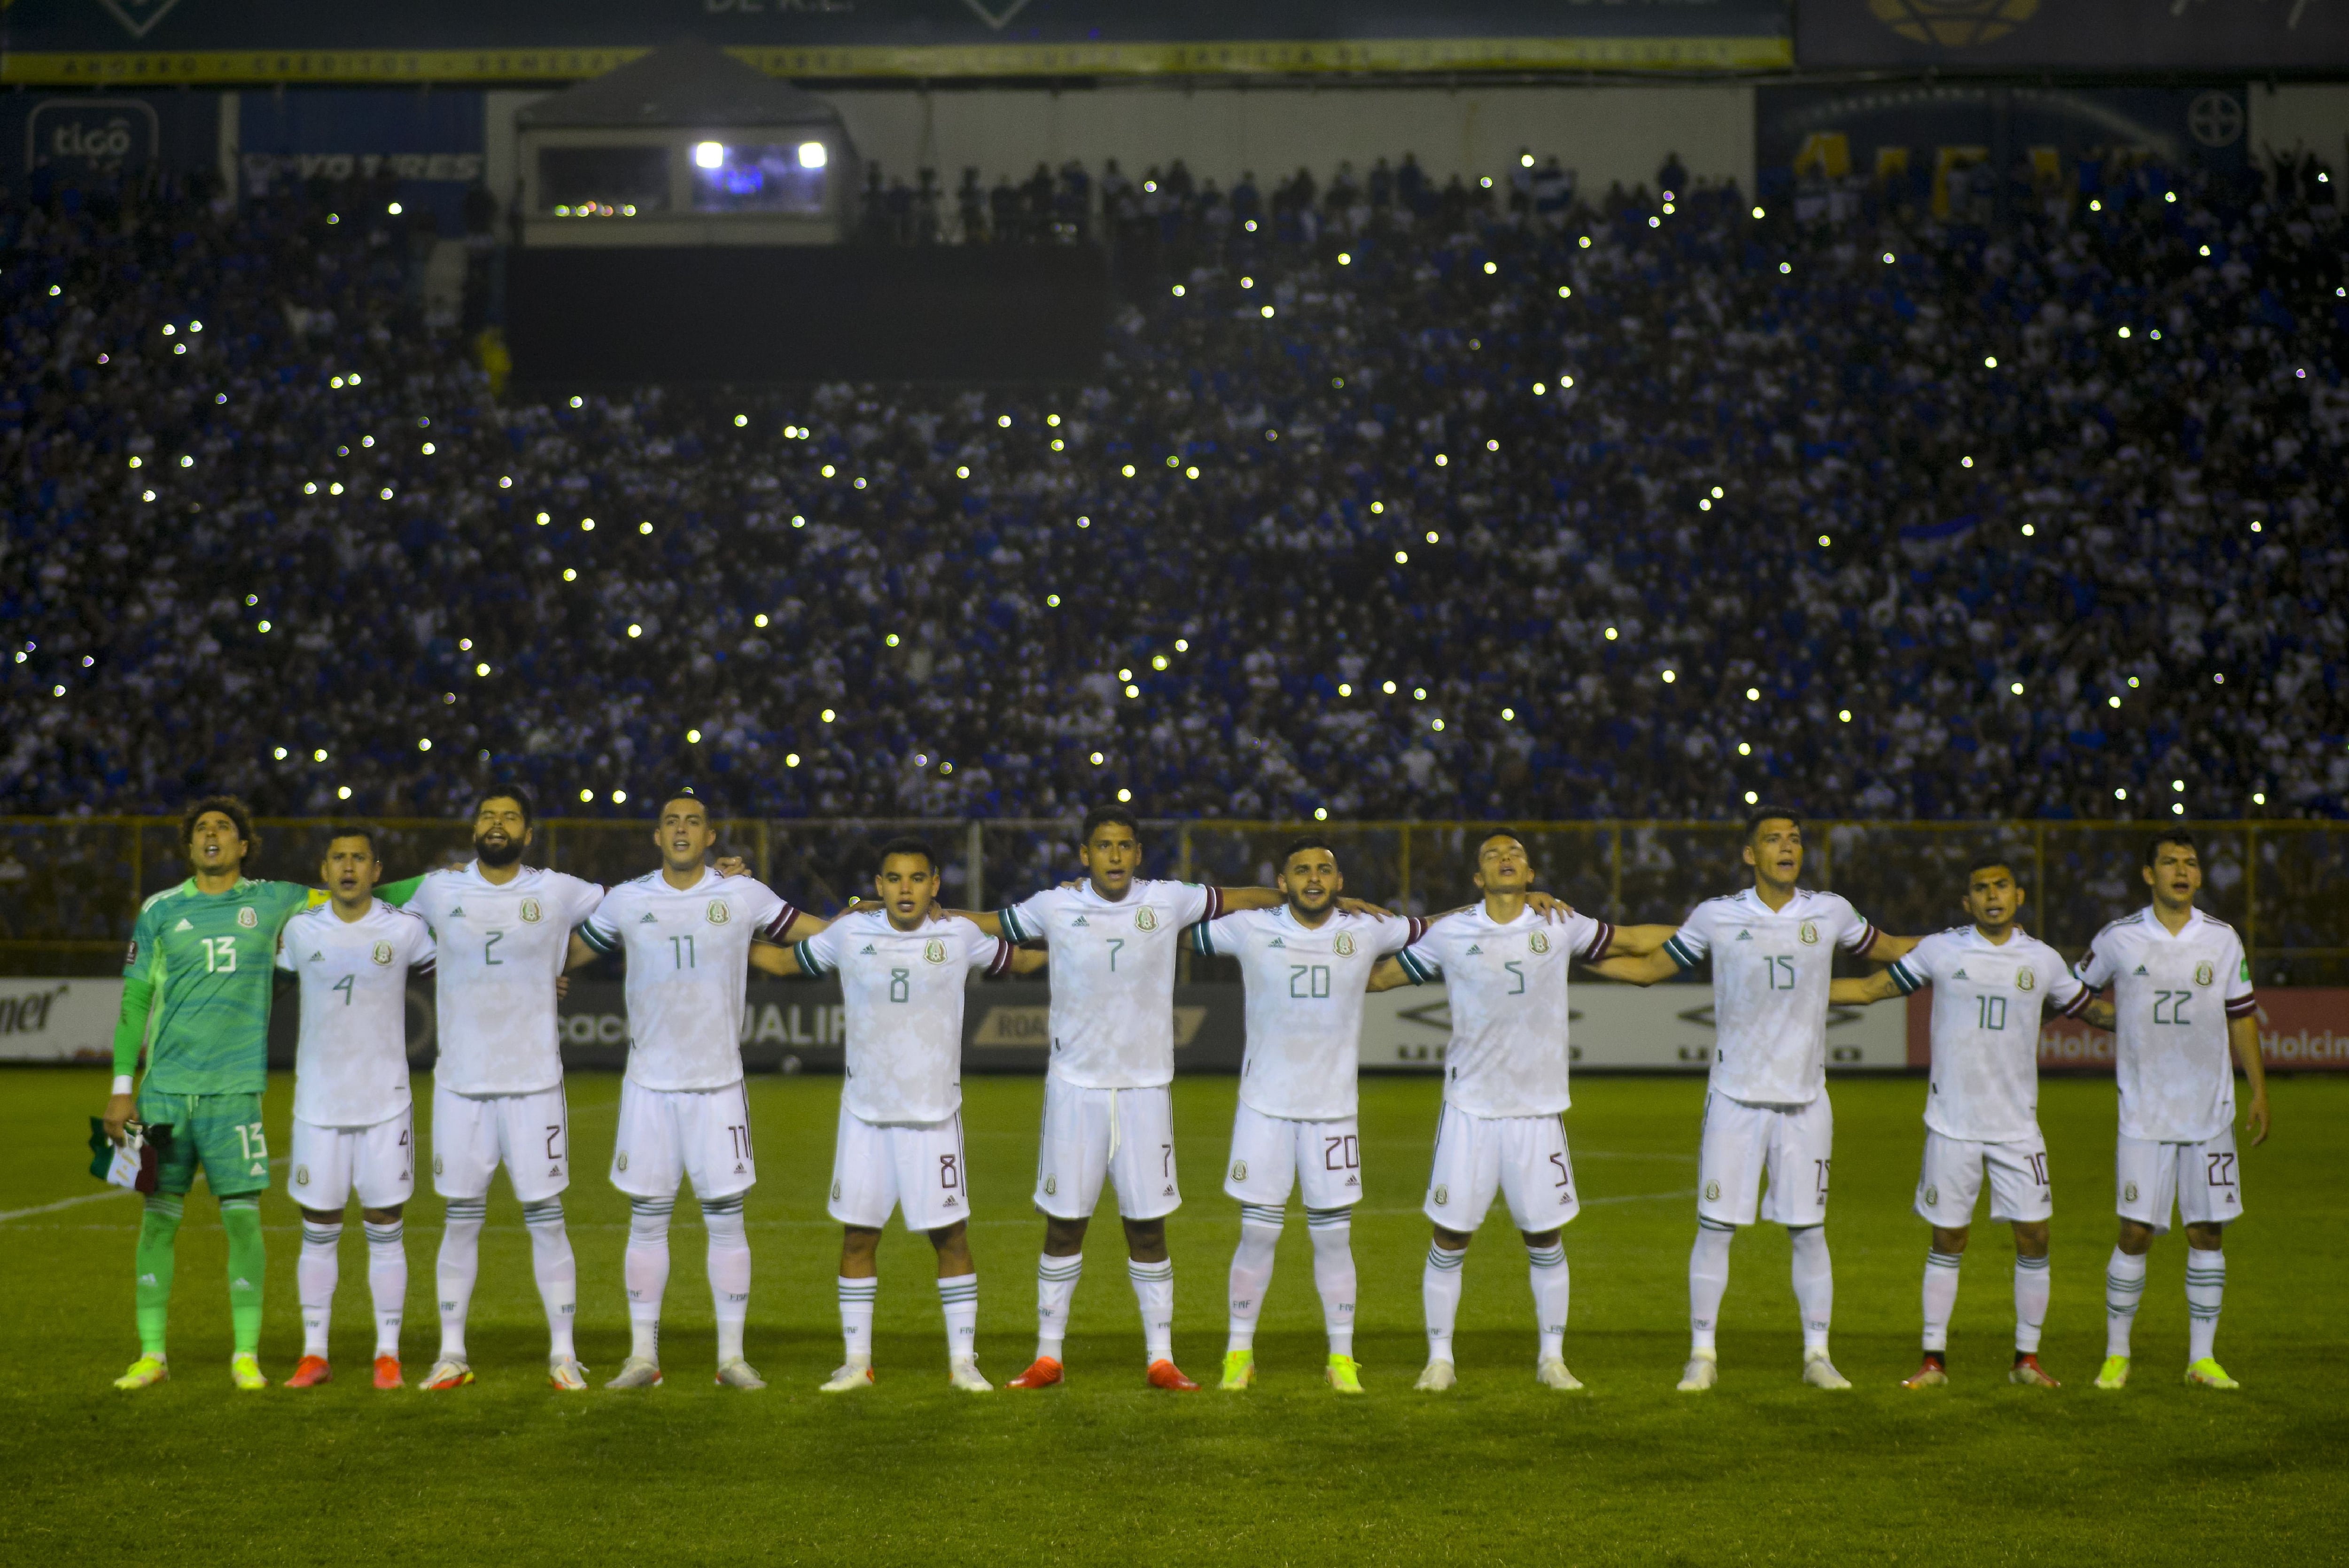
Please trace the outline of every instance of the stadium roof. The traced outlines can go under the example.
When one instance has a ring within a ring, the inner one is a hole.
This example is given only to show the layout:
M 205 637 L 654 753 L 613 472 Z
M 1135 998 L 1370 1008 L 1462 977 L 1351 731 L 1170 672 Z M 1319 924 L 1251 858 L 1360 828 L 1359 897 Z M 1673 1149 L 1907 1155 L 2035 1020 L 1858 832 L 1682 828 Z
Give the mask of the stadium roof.
M 719 48 L 694 38 L 653 50 L 619 68 L 544 98 L 521 111 L 516 122 L 525 129 L 560 127 L 718 128 L 841 123 L 837 112 L 824 100 L 788 82 L 767 76 Z

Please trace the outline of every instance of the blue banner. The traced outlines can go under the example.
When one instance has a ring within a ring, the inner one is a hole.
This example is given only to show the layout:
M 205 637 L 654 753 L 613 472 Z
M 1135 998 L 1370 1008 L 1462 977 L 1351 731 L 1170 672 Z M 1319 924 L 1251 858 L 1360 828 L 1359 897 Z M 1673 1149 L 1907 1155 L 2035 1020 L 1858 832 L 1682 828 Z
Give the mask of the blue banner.
M 208 93 L 111 91 L 52 95 L 26 92 L 0 96 L 0 168 L 12 186 L 36 170 L 47 170 L 51 177 L 77 178 L 101 173 L 137 173 L 151 169 L 210 169 L 218 167 L 218 96 Z
M 404 206 L 433 212 L 443 233 L 461 232 L 463 194 L 483 173 L 485 111 L 483 92 L 465 89 L 316 88 L 239 94 L 239 166 L 242 189 L 248 194 L 263 193 L 288 181 L 393 180 Z

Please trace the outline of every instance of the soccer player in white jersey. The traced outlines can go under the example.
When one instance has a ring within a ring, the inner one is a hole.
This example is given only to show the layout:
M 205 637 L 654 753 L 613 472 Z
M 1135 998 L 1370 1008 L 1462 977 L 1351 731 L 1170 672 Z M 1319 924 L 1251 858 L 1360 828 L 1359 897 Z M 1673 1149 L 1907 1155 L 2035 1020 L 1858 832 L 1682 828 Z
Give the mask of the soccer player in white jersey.
M 1344 884 L 1333 851 L 1323 839 L 1305 836 L 1286 847 L 1275 884 L 1285 902 L 1276 909 L 1237 912 L 1190 928 L 1195 951 L 1238 960 L 1246 989 L 1246 1042 L 1225 1191 L 1241 1203 L 1241 1232 L 1230 1270 L 1228 1339 L 1221 1387 L 1247 1389 L 1256 1381 L 1254 1336 L 1271 1278 L 1289 1193 L 1300 1184 L 1329 1345 L 1326 1379 L 1341 1395 L 1363 1392 L 1352 1350 L 1358 1275 L 1350 1251 L 1350 1212 L 1362 1195 L 1358 1104 L 1359 1041 L 1364 995 L 1373 967 L 1422 934 L 1423 923 L 1345 913 L 1335 906 Z
M 2214 1343 L 2225 1283 L 2224 1229 L 2242 1214 L 2230 1049 L 2251 1087 L 2245 1126 L 2254 1148 L 2269 1135 L 2270 1115 L 2248 958 L 2233 928 L 2193 907 L 2203 881 L 2196 844 L 2184 830 L 2164 830 L 2147 842 L 2142 875 L 2153 892 L 2150 906 L 2107 924 L 2095 937 L 2077 973 L 2091 992 L 2113 987 L 2119 1118 L 2116 1171 L 2119 1236 L 2106 1278 L 2107 1353 L 2095 1386 L 2118 1390 L 2128 1378 L 2134 1316 L 2145 1286 L 2150 1240 L 2169 1228 L 2173 1202 L 2188 1233 L 2186 1287 L 2189 1317 L 2188 1384 L 2225 1390 L 2240 1387 L 2215 1360 Z
M 1172 1360 L 1173 1285 L 1164 1222 L 1180 1204 L 1168 1088 L 1174 1073 L 1172 999 L 1177 944 L 1185 927 L 1234 910 L 1269 908 L 1281 896 L 1269 888 L 1222 889 L 1136 876 L 1143 857 L 1135 817 L 1123 807 L 1102 806 L 1088 811 L 1078 851 L 1088 876 L 1078 886 L 1046 890 L 1006 910 L 970 916 L 991 934 L 1049 946 L 1051 980 L 1049 1059 L 1035 1203 L 1047 1221 L 1039 1272 L 1039 1341 L 1036 1360 L 1007 1386 L 1025 1390 L 1060 1384 L 1069 1305 L 1081 1270 L 1083 1239 L 1104 1178 L 1115 1186 L 1128 1248 L 1128 1273 L 1143 1317 L 1148 1381 L 1170 1391 L 1196 1389 Z
M 765 1387 L 742 1352 L 751 1264 L 743 1202 L 757 1179 L 740 1045 L 748 969 L 754 943 L 777 944 L 823 928 L 752 876 L 724 876 L 704 864 L 718 838 L 707 805 L 691 787 L 680 787 L 661 803 L 654 840 L 664 862 L 659 870 L 613 888 L 572 939 L 574 966 L 603 954 L 624 954 L 629 1045 L 610 1181 L 629 1201 L 632 1220 L 623 1264 L 631 1333 L 631 1353 L 606 1388 L 652 1387 L 663 1380 L 658 1357 L 659 1319 L 670 1266 L 669 1233 L 678 1187 L 690 1179 L 707 1232 L 707 1270 L 717 1326 L 717 1384 L 748 1390 Z
M 303 1243 L 296 1267 L 305 1351 L 285 1387 L 310 1387 L 329 1382 L 328 1335 L 346 1205 L 355 1192 L 360 1204 L 368 1257 L 368 1281 L 375 1320 L 374 1387 L 400 1388 L 399 1341 L 408 1283 L 402 1211 L 413 1191 L 415 1140 L 407 1047 L 407 997 L 409 975 L 429 975 L 434 967 L 434 942 L 422 919 L 373 896 L 382 869 L 370 830 L 346 826 L 330 837 L 320 872 L 331 901 L 293 917 L 283 929 L 276 964 L 297 977 L 300 1003 L 289 1192 L 303 1212 Z
M 1484 899 L 1437 919 L 1373 977 L 1373 989 L 1444 978 L 1452 1028 L 1444 1057 L 1444 1102 L 1423 1210 L 1434 1230 L 1422 1275 L 1429 1359 L 1414 1387 L 1439 1392 L 1454 1387 L 1454 1336 L 1466 1250 L 1497 1195 L 1504 1200 L 1526 1247 L 1537 1331 L 1537 1379 L 1560 1391 L 1581 1388 L 1562 1359 L 1570 1279 L 1559 1232 L 1579 1212 L 1562 1115 L 1570 1107 L 1568 975 L 1571 962 L 1596 964 L 1621 939 L 1631 952 L 1651 952 L 1671 933 L 1667 926 L 1618 929 L 1569 909 L 1554 920 L 1529 903 L 1533 872 L 1525 844 L 1512 833 L 1496 832 L 1481 841 L 1474 881 Z
M 533 806 L 517 787 L 501 786 L 481 799 L 474 818 L 474 861 L 461 868 L 429 872 L 407 906 L 428 923 L 437 944 L 438 1051 L 431 1125 L 434 1189 L 447 1202 L 436 1274 L 442 1344 L 423 1388 L 446 1390 L 474 1381 L 466 1356 L 465 1329 L 492 1176 L 503 1163 L 531 1238 L 534 1274 L 550 1330 L 549 1386 L 571 1392 L 588 1387 L 574 1349 L 576 1266 L 564 1222 L 561 1194 L 568 1185 L 568 1130 L 556 1011 L 556 984 L 567 962 L 572 931 L 594 913 L 604 894 L 599 884 L 520 862 L 533 837 Z
M 874 884 L 881 904 L 854 909 L 789 950 L 761 952 L 757 965 L 776 974 L 840 975 L 845 1017 L 845 1066 L 828 1212 L 844 1227 L 837 1286 L 845 1355 L 822 1391 L 838 1393 L 871 1387 L 879 1237 L 893 1210 L 901 1212 L 907 1230 L 926 1233 L 935 1249 L 952 1387 L 975 1393 L 992 1390 L 976 1363 L 977 1277 L 967 1235 L 970 1198 L 959 1111 L 963 1014 L 968 976 L 975 971 L 992 977 L 1044 967 L 1044 954 L 1016 950 L 963 916 L 936 917 L 938 857 L 926 841 L 900 837 L 882 846 Z
M 2055 950 L 2017 924 L 2025 894 L 2006 862 L 1988 859 L 1970 869 L 1963 905 L 1971 923 L 1923 937 L 1909 953 L 1870 978 L 1834 980 L 1830 1002 L 1866 1005 L 1932 986 L 1927 1138 L 1913 1204 L 1932 1230 L 1923 1276 L 1923 1365 L 1901 1385 L 1915 1389 L 1947 1384 L 1947 1337 L 1972 1218 L 1987 1171 L 1992 1222 L 2011 1222 L 2016 1253 L 2013 1283 L 2016 1326 L 2012 1383 L 2056 1387 L 2036 1356 L 2050 1298 L 2049 1232 L 2052 1199 L 2046 1143 L 2035 1119 L 2038 1043 L 2043 1015 L 2081 1016 L 2109 1028 L 2111 1010 L 2074 976 Z
M 1880 933 L 1839 895 L 1799 888 L 1804 850 L 1800 820 L 1793 811 L 1765 805 L 1750 814 L 1743 860 L 1754 870 L 1751 889 L 1702 903 L 1657 953 L 1644 957 L 1618 957 L 1596 966 L 1609 976 L 1648 985 L 1711 957 L 1716 1037 L 1700 1149 L 1698 1231 L 1690 1263 L 1692 1352 L 1678 1388 L 1690 1392 L 1710 1389 L 1718 1382 L 1717 1326 L 1734 1230 L 1760 1220 L 1786 1225 L 1792 1247 L 1792 1280 L 1803 1323 L 1805 1383 L 1822 1388 L 1849 1388 L 1827 1356 L 1834 1283 L 1824 1232 L 1831 1160 L 1832 1115 L 1825 1087 L 1826 1021 L 1835 952 L 1889 960 L 1907 954 L 1916 940 Z

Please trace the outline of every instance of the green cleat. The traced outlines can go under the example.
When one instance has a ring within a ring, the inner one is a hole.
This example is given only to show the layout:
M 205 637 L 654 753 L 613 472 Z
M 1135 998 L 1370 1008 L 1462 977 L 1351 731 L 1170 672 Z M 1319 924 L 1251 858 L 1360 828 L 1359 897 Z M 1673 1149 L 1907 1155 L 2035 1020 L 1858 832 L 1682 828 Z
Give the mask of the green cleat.
M 1221 1388 L 1225 1391 L 1239 1391 L 1252 1387 L 1256 1376 L 1255 1358 L 1253 1349 L 1228 1350 L 1224 1359 Z
M 2124 1356 L 2107 1356 L 2095 1380 L 2095 1387 L 2108 1391 L 2118 1390 L 2127 1384 L 2131 1358 Z
M 2240 1389 L 2240 1383 L 2228 1375 L 2214 1358 L 2206 1357 L 2190 1364 L 2184 1374 L 2187 1385 L 2223 1390 Z
M 114 1380 L 113 1387 L 123 1390 L 142 1389 L 169 1379 L 167 1360 L 159 1356 L 142 1355 L 122 1376 Z
M 233 1356 L 230 1367 L 233 1385 L 240 1391 L 255 1391 L 265 1389 L 270 1384 L 260 1369 L 256 1356 L 251 1353 L 239 1353 Z
M 1328 1358 L 1326 1377 L 1332 1388 L 1340 1395 L 1360 1395 L 1365 1392 L 1360 1379 L 1360 1365 L 1352 1357 L 1332 1353 Z

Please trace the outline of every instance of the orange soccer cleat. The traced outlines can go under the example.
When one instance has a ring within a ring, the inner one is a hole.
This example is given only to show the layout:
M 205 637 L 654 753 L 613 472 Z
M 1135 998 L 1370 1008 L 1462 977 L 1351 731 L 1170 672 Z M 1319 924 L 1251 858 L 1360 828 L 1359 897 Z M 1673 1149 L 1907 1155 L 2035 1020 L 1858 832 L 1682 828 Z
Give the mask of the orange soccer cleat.
M 375 1357 L 373 1365 L 373 1387 L 380 1390 L 398 1389 L 403 1387 L 402 1368 L 398 1360 L 395 1356 L 385 1355 Z
M 324 1385 L 331 1380 L 332 1374 L 328 1361 L 323 1357 L 305 1355 L 299 1361 L 295 1369 L 285 1380 L 284 1386 L 289 1388 L 305 1388 Z
M 2010 1371 L 2010 1382 L 2017 1385 L 2053 1387 L 2062 1386 L 2040 1366 L 2036 1353 L 2017 1353 Z
M 1017 1389 L 1037 1389 L 1057 1386 L 1064 1382 L 1064 1371 L 1061 1361 L 1050 1357 L 1039 1357 L 1024 1372 L 1008 1381 L 1005 1387 Z
M 1196 1391 L 1200 1386 L 1185 1376 L 1171 1360 L 1161 1359 L 1149 1364 L 1146 1379 L 1153 1387 L 1171 1391 Z

